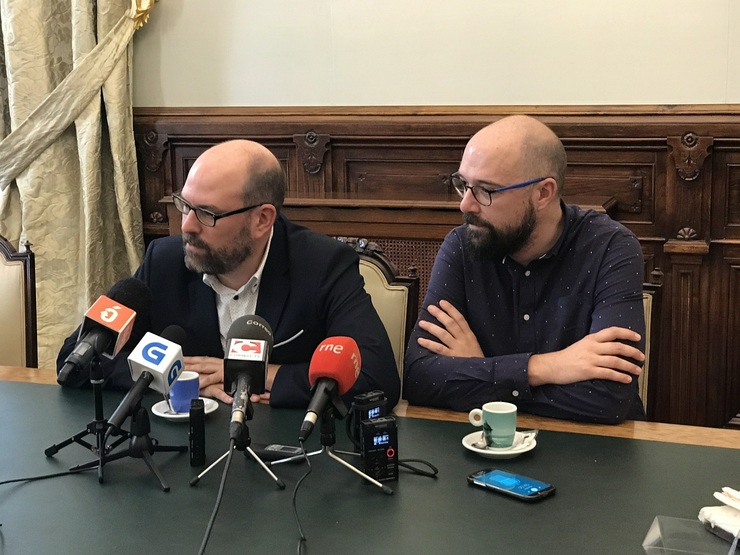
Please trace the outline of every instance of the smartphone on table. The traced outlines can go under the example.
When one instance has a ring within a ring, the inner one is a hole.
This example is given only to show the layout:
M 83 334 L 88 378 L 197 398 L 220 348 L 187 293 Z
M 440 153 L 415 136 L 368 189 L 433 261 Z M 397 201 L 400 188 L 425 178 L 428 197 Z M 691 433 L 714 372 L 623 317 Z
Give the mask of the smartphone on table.
M 488 468 L 470 474 L 467 479 L 469 484 L 499 493 L 513 497 L 517 499 L 530 502 L 542 499 L 555 493 L 555 487 L 550 484 L 524 476 L 499 469 Z

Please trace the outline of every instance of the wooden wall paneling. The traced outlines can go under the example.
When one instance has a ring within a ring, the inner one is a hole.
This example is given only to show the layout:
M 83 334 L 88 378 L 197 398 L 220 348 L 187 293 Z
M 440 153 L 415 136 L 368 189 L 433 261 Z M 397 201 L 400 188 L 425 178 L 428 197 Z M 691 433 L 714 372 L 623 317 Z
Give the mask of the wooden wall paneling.
M 651 370 L 650 416 L 660 421 L 721 426 L 740 401 L 740 343 L 732 340 L 740 330 L 737 313 L 740 242 L 740 108 L 727 106 L 415 107 L 234 108 L 136 109 L 134 122 L 142 192 L 142 210 L 147 238 L 179 232 L 179 213 L 163 221 L 160 201 L 181 185 L 197 148 L 239 136 L 259 141 L 275 152 L 286 170 L 289 190 L 284 211 L 291 219 L 327 234 L 366 238 L 380 244 L 400 269 L 418 268 L 422 300 L 436 252 L 447 232 L 460 223 L 459 199 L 450 192 L 447 176 L 457 169 L 466 140 L 485 124 L 512 113 L 527 113 L 540 118 L 562 137 L 569 157 L 565 194 L 568 202 L 612 207 L 610 214 L 635 232 L 645 253 L 645 281 L 662 285 L 659 321 L 659 358 Z
M 457 171 L 465 142 L 459 138 L 424 140 L 412 137 L 396 137 L 362 141 L 337 139 L 333 143 L 336 182 L 333 190 L 350 193 L 357 193 L 362 196 L 403 199 L 423 199 L 454 195 L 449 178 L 452 173 Z
M 713 240 L 740 240 L 740 140 L 719 142 L 714 150 L 714 174 L 712 194 L 712 211 L 711 218 L 712 226 L 711 235 Z
M 716 140 L 713 152 L 713 164 L 711 230 L 713 261 L 713 276 L 712 287 L 716 288 L 717 294 L 709 296 L 713 343 L 709 353 L 708 368 L 725 368 L 725 381 L 717 385 L 721 388 L 719 393 L 720 399 L 716 421 L 727 422 L 740 412 L 740 350 L 737 339 L 740 335 L 740 139 Z
M 669 274 L 666 279 L 667 290 L 671 290 L 671 296 L 668 302 L 664 298 L 664 306 L 668 304 L 670 319 L 670 342 L 661 342 L 661 369 L 658 381 L 660 387 L 667 387 L 669 395 L 665 396 L 661 395 L 662 402 L 656 402 L 659 415 L 675 423 L 686 423 L 691 422 L 701 425 L 707 425 L 707 380 L 706 365 L 701 363 L 707 359 L 709 335 L 708 330 L 708 312 L 704 303 L 706 282 L 702 269 L 703 256 L 677 253 L 671 256 Z
M 727 422 L 736 415 L 740 413 L 740 350 L 737 345 L 740 341 L 740 244 L 726 245 L 721 248 L 726 287 L 722 287 L 721 294 L 713 297 L 715 303 L 720 306 L 712 307 L 712 314 L 716 316 L 715 325 L 717 343 L 711 354 L 709 362 L 710 367 L 727 368 L 727 373 L 725 403 L 719 416 L 720 421 Z
M 645 229 L 645 224 L 654 224 L 656 217 L 655 197 L 660 161 L 658 148 L 652 145 L 646 146 L 644 150 L 627 150 L 617 143 L 611 148 L 593 148 L 587 142 L 567 148 L 568 164 L 564 192 L 566 196 L 587 198 L 591 195 L 613 195 L 617 201 L 617 207 L 610 213 L 612 217 L 625 224 L 642 224 L 645 233 L 655 232 L 655 229 Z

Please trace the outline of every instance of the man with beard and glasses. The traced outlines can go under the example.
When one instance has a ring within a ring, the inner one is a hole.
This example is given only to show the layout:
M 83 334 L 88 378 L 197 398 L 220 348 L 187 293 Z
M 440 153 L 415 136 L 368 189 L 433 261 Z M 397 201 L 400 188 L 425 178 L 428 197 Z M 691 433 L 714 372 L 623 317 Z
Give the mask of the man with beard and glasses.
M 227 335 L 233 320 L 253 313 L 265 319 L 272 328 L 275 346 L 270 357 L 264 399 L 278 407 L 306 407 L 311 397 L 308 376 L 309 363 L 316 347 L 329 336 L 350 336 L 360 348 L 362 369 L 354 385 L 345 396 L 346 401 L 360 393 L 382 389 L 392 407 L 399 401 L 400 381 L 388 335 L 363 287 L 358 255 L 348 245 L 289 222 L 280 212 L 285 194 L 285 176 L 278 160 L 267 148 L 247 140 L 224 142 L 207 150 L 194 162 L 182 190 L 172 194 L 174 206 L 182 213 L 181 235 L 153 240 L 148 249 L 143 263 L 134 276 L 148 285 L 153 297 L 149 321 L 136 321 L 136 332 L 117 359 L 103 364 L 108 387 L 128 389 L 132 384 L 126 358 L 146 330 L 159 335 L 168 325 L 180 325 L 188 338 L 183 346 L 185 369 L 200 373 L 201 394 L 230 403 L 232 399 L 223 389 L 223 361 Z M 59 368 L 73 348 L 78 334 L 74 333 L 66 341 L 57 360 Z M 85 386 L 89 376 L 79 375 L 64 385 Z
M 630 231 L 607 216 L 564 203 L 561 198 L 567 159 L 561 140 L 543 123 L 527 116 L 513 116 L 499 120 L 476 133 L 467 144 L 458 172 L 450 178 L 461 199 L 464 224 L 447 235 L 436 258 L 424 304 L 405 356 L 404 392 L 409 403 L 466 411 L 493 400 L 513 402 L 522 411 L 550 417 L 604 423 L 646 418 L 636 383 L 644 360 L 644 319 L 642 303 L 643 259 L 639 242 Z

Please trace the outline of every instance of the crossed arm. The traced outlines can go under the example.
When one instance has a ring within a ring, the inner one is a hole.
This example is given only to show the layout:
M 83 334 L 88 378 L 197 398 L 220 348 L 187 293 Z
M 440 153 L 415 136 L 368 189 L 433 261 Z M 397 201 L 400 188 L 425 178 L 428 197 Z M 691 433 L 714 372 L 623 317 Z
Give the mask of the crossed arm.
M 549 384 L 563 385 L 593 379 L 608 380 L 628 384 L 632 381 L 632 375 L 639 376 L 642 370 L 640 366 L 631 362 L 627 358 L 643 362 L 645 358 L 643 353 L 636 348 L 620 341 L 640 342 L 641 335 L 629 329 L 614 326 L 592 333 L 561 351 L 533 355 L 529 358 L 528 371 L 528 383 L 533 387 Z M 417 339 L 420 346 L 438 355 L 449 357 L 483 358 L 484 354 L 475 335 L 461 313 L 449 301 L 441 300 L 439 306 L 431 305 L 427 307 L 428 311 L 441 325 L 426 320 L 419 320 L 419 327 L 435 337 L 436 341 L 422 337 Z

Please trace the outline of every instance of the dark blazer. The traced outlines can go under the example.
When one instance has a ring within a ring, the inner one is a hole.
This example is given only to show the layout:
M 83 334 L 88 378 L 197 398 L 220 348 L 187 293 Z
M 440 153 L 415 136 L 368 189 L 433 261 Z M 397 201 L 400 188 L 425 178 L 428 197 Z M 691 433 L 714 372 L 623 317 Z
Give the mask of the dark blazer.
M 282 216 L 276 220 L 270 249 L 261 280 L 256 313 L 270 324 L 276 345 L 303 330 L 302 334 L 287 344 L 273 349 L 269 362 L 282 365 L 271 390 L 270 405 L 278 407 L 306 407 L 310 399 L 308 372 L 311 356 L 320 342 L 330 336 L 350 336 L 357 342 L 361 354 L 362 370 L 354 386 L 344 398 L 349 402 L 357 394 L 374 390 L 383 390 L 391 407 L 397 403 L 400 393 L 400 382 L 391 346 L 383 325 L 363 287 L 358 255 L 347 245 L 292 223 Z M 183 349 L 184 356 L 207 356 L 223 358 L 214 291 L 202 281 L 202 275 L 185 268 L 181 237 L 175 236 L 154 240 L 146 251 L 144 262 L 134 275 L 149 286 L 153 298 L 149 322 L 137 321 L 132 338 L 115 360 L 103 364 L 107 388 L 128 389 L 132 384 L 126 358 L 146 330 L 159 335 L 169 325 L 180 325 L 188 337 Z M 76 343 L 77 331 L 64 342 L 57 361 L 58 370 Z M 84 375 L 68 380 L 66 385 L 85 386 L 90 376 Z

